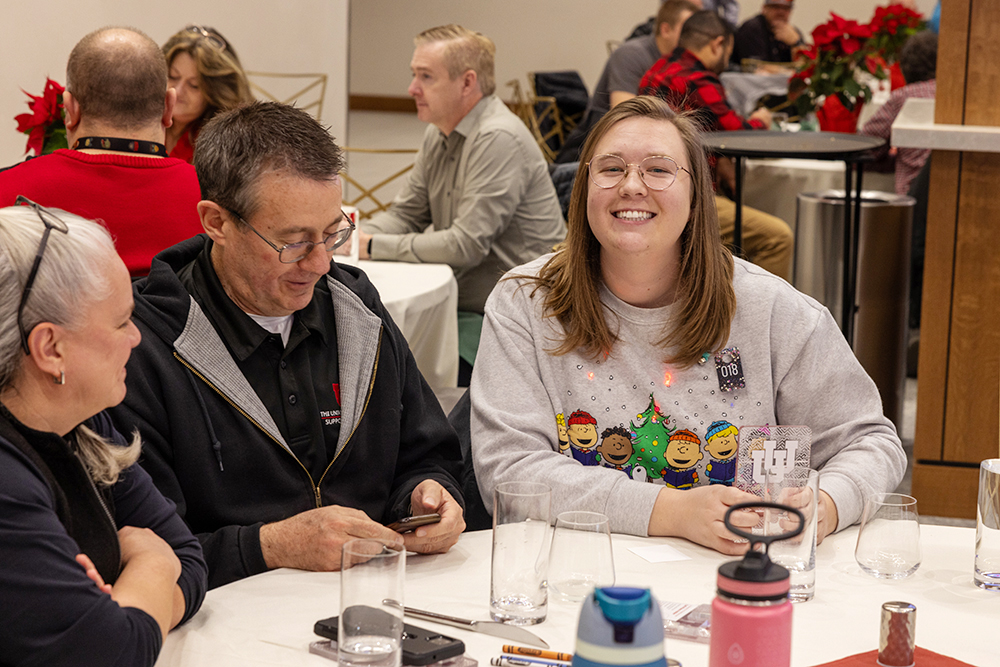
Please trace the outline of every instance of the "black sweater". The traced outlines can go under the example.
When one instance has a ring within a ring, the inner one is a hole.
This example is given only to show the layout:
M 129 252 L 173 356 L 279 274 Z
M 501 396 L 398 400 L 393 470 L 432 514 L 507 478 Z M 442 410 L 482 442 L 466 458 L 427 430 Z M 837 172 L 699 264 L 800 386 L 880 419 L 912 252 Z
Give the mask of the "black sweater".
M 390 522 L 409 514 L 410 492 L 424 479 L 438 480 L 461 504 L 460 484 L 461 456 L 457 437 L 420 372 L 401 333 L 386 312 L 374 287 L 360 269 L 333 265 L 325 283 L 316 285 L 333 299 L 339 359 L 342 418 L 338 451 L 323 476 L 317 481 L 294 456 L 200 307 L 190 296 L 177 276 L 210 243 L 203 235 L 174 246 L 154 258 L 150 275 L 134 284 L 135 321 L 144 338 L 128 362 L 128 391 L 125 401 L 111 412 L 118 427 L 126 433 L 137 427 L 144 439 L 143 465 L 201 541 L 209 567 L 209 588 L 267 570 L 259 542 L 259 527 L 320 506 L 337 505 L 360 509 L 375 521 Z

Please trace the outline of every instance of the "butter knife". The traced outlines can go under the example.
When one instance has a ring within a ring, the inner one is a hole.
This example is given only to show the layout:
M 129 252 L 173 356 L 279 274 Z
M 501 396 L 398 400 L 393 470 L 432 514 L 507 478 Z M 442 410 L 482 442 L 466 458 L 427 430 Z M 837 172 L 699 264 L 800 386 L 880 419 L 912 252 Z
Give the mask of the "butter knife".
M 548 649 L 548 644 L 534 633 L 519 627 L 491 621 L 475 621 L 445 615 L 433 612 L 420 610 L 409 607 L 404 607 L 404 614 L 411 617 L 440 623 L 455 627 L 502 638 L 524 644 L 528 644 Z

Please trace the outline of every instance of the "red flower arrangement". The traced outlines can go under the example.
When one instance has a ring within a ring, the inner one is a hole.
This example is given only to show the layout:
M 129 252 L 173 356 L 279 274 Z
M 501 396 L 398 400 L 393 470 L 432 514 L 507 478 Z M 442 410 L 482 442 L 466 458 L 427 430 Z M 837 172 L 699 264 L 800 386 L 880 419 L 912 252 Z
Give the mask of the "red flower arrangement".
M 42 96 L 36 96 L 21 90 L 32 99 L 27 103 L 32 112 L 15 116 L 18 131 L 29 135 L 25 153 L 33 150 L 36 156 L 50 153 L 58 148 L 67 148 L 66 130 L 63 118 L 63 87 L 55 81 L 47 79 Z
M 925 28 L 925 23 L 921 14 L 901 4 L 893 4 L 888 6 L 876 8 L 874 16 L 870 24 L 872 32 L 870 47 L 889 63 L 896 60 L 903 45 L 910 36 Z
M 888 61 L 894 60 L 906 39 L 923 27 L 922 15 L 899 4 L 876 8 L 874 18 L 867 24 L 860 24 L 831 12 L 831 20 L 814 28 L 812 35 L 813 45 L 800 52 L 800 64 L 793 80 L 799 80 L 802 91 L 794 101 L 801 115 L 816 110 L 821 119 L 835 109 L 836 113 L 852 115 L 855 121 L 864 103 L 870 100 L 872 94 L 871 87 L 856 77 L 860 73 L 865 73 L 877 79 L 885 79 L 888 74 Z

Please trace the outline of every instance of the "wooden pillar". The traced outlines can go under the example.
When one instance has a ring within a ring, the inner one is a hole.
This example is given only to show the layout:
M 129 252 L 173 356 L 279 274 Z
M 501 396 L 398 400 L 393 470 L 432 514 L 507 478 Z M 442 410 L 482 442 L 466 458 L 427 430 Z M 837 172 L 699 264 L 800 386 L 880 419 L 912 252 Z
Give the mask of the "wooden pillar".
M 1000 153 L 937 151 L 932 153 L 921 324 L 918 403 L 914 453 L 913 491 L 923 514 L 975 518 L 979 461 L 997 456 L 1000 439 L 1000 225 Z M 987 126 L 1000 125 L 1000 0 L 948 0 L 942 3 L 935 111 L 935 123 Z

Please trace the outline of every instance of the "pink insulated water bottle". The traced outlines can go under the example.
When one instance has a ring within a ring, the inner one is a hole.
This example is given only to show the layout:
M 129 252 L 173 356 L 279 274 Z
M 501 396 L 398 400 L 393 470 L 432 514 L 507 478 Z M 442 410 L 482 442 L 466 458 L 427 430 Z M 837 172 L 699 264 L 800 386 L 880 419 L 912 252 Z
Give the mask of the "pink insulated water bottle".
M 770 561 L 767 552 L 769 544 L 778 539 L 787 539 L 800 533 L 804 524 L 803 515 L 798 510 L 773 503 L 757 502 L 734 505 L 725 514 L 725 524 L 730 531 L 750 541 L 750 549 L 741 561 L 731 561 L 719 567 L 717 581 L 717 595 L 712 605 L 711 631 L 709 667 L 789 667 L 791 654 L 792 606 L 788 599 L 789 573 L 784 567 Z M 788 512 L 790 524 L 798 520 L 797 528 L 787 533 L 770 536 L 754 535 L 735 528 L 730 524 L 730 514 L 734 511 L 749 508 L 755 509 L 768 507 Z M 755 550 L 757 544 L 765 544 L 764 551 Z

